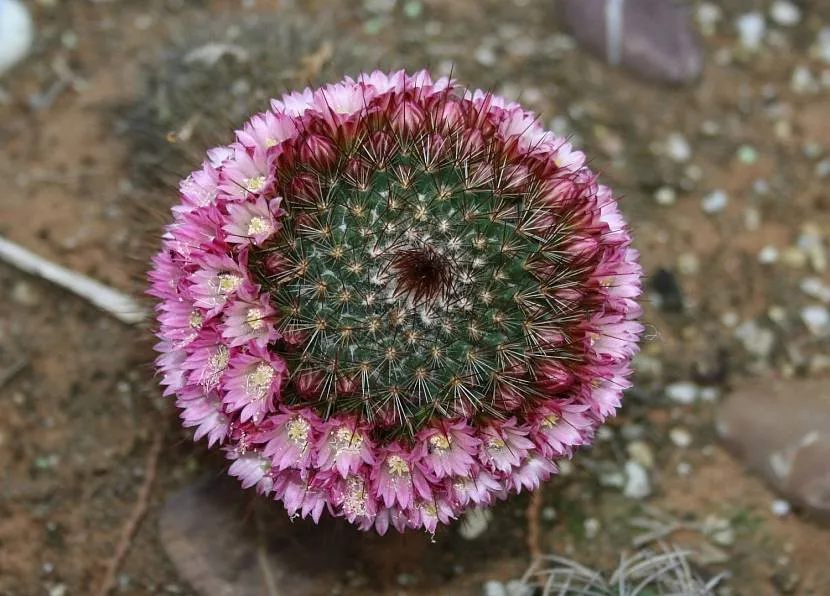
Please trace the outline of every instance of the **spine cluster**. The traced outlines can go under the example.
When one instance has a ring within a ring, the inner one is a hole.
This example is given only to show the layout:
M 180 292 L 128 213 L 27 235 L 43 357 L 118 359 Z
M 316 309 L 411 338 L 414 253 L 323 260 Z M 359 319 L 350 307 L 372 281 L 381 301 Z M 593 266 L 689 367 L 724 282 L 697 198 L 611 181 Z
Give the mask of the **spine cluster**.
M 378 72 L 274 100 L 269 111 L 251 118 L 231 145 L 211 150 L 204 164 L 181 184 L 181 200 L 150 274 L 152 294 L 159 298 L 159 364 L 167 394 L 175 394 L 185 425 L 196 427 L 196 437 L 222 444 L 233 461 L 230 474 L 283 502 L 290 513 L 318 518 L 325 509 L 366 529 L 422 527 L 432 531 L 470 506 L 488 504 L 496 497 L 537 487 L 575 447 L 590 441 L 595 427 L 618 407 L 642 327 L 637 322 L 641 272 L 628 230 L 610 190 L 584 165 L 584 155 L 540 127 L 532 114 L 498 96 L 459 89 L 452 81 L 416 74 Z

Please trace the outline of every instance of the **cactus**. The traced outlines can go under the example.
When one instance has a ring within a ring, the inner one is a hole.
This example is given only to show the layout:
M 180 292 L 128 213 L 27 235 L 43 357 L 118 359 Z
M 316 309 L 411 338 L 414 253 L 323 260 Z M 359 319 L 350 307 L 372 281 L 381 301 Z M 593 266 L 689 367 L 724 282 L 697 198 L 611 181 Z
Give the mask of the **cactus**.
M 584 155 L 540 127 L 532 114 L 499 96 L 463 89 L 447 78 L 433 80 L 428 73 L 374 73 L 285 96 L 246 123 L 232 144 L 210 150 L 203 165 L 180 184 L 180 199 L 150 273 L 150 293 L 158 299 L 158 364 L 166 394 L 175 395 L 183 422 L 211 444 L 221 444 L 232 461 L 229 474 L 282 502 L 290 514 L 318 519 L 324 509 L 367 530 L 424 528 L 431 532 L 469 507 L 486 505 L 512 492 L 536 489 L 577 446 L 589 443 L 596 427 L 619 406 L 642 327 L 637 321 L 641 271 L 626 225 L 610 192 L 584 164 Z

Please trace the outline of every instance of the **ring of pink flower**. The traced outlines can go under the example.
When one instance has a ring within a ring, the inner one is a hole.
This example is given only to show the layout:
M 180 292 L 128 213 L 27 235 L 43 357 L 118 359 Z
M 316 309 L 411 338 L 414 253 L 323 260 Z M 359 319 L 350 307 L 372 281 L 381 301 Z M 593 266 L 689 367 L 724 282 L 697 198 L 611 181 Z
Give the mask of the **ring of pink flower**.
M 433 95 L 459 92 L 452 81 L 444 78 L 433 81 L 425 71 L 414 74 L 374 72 L 319 89 L 290 94 L 272 102 L 271 109 L 248 120 L 232 144 L 210 150 L 206 162 L 180 184 L 181 199 L 150 272 L 151 294 L 158 298 L 158 364 L 166 394 L 176 396 L 184 426 L 196 428 L 195 440 L 207 437 L 209 445 L 222 444 L 231 460 L 230 475 L 283 503 L 289 513 L 318 520 L 324 509 L 365 529 L 422 528 L 432 531 L 474 506 L 486 506 L 512 492 L 535 489 L 556 470 L 555 460 L 570 457 L 575 447 L 589 443 L 597 426 L 618 408 L 642 328 L 637 321 L 641 271 L 624 222 L 607 187 L 595 184 L 586 213 L 608 250 L 591 275 L 593 289 L 602 300 L 585 328 L 590 337 L 579 378 L 568 379 L 568 394 L 559 393 L 527 415 L 477 425 L 463 418 L 436 420 L 418 431 L 414 441 L 397 440 L 384 444 L 373 443 L 367 423 L 352 415 L 336 413 L 324 419 L 311 407 L 291 407 L 281 400 L 283 384 L 289 372 L 285 361 L 267 346 L 278 338 L 275 308 L 248 268 L 248 255 L 280 228 L 281 197 L 273 195 L 274 163 L 282 148 L 298 135 L 308 114 L 329 119 L 336 128 L 372 105 L 395 105 L 394 99 L 405 95 L 411 102 L 426 102 Z M 535 152 L 577 177 L 594 179 L 584 164 L 584 155 L 540 127 L 533 115 L 503 98 L 477 91 L 464 93 L 462 101 L 471 103 L 492 125 L 496 134 L 522 152 Z M 557 371 L 550 370 L 547 376 L 555 386 Z

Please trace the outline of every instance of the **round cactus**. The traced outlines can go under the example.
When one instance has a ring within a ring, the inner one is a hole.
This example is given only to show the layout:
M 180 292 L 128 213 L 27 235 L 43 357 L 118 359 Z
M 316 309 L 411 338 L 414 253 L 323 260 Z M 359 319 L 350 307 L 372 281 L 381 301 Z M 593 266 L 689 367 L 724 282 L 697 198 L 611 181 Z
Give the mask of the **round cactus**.
M 227 451 L 233 476 L 282 502 L 290 514 L 319 518 L 324 509 L 365 529 L 437 528 L 472 506 L 483 506 L 512 492 L 536 489 L 578 445 L 589 443 L 596 427 L 619 406 L 642 327 L 637 321 L 641 271 L 626 225 L 610 192 L 584 164 L 584 155 L 540 127 L 533 115 L 498 95 L 462 89 L 446 77 L 433 81 L 427 73 L 374 73 L 274 100 L 269 111 L 250 118 L 230 145 L 209 150 L 205 164 L 181 183 L 181 199 L 150 273 L 151 293 L 158 298 L 158 365 L 167 394 L 175 394 L 184 424 Z

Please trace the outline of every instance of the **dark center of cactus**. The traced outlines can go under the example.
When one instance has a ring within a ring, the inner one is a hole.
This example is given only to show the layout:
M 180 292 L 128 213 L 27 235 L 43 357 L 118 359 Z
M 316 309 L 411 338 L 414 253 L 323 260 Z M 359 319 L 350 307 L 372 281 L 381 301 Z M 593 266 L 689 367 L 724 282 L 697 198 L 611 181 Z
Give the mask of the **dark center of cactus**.
M 451 258 L 438 252 L 429 245 L 424 245 L 404 249 L 397 252 L 391 260 L 391 267 L 395 274 L 396 292 L 408 295 L 412 302 L 413 306 L 419 306 L 425 302 L 434 300 L 440 296 L 446 296 L 452 288 L 453 272 L 453 264 Z
M 578 288 L 591 268 L 578 265 L 585 252 L 570 250 L 576 203 L 549 200 L 557 185 L 556 166 L 513 151 L 491 130 L 459 124 L 444 130 L 426 118 L 402 132 L 390 119 L 365 115 L 358 118 L 345 140 L 343 131 L 317 132 L 312 124 L 277 166 L 277 190 L 288 213 L 274 244 L 255 251 L 249 260 L 280 314 L 278 326 L 283 338 L 276 347 L 290 365 L 289 403 L 313 405 L 325 416 L 337 411 L 351 411 L 374 424 L 386 438 L 412 434 L 434 417 L 502 418 L 520 412 L 539 392 L 533 373 L 537 360 L 568 362 L 581 352 L 570 346 L 579 338 L 563 337 L 563 331 L 584 309 Z M 313 143 L 315 159 L 298 159 Z

